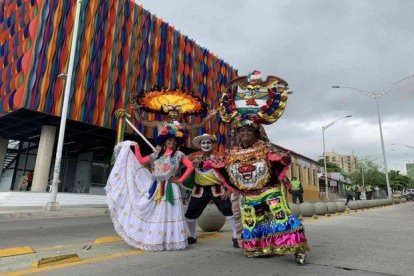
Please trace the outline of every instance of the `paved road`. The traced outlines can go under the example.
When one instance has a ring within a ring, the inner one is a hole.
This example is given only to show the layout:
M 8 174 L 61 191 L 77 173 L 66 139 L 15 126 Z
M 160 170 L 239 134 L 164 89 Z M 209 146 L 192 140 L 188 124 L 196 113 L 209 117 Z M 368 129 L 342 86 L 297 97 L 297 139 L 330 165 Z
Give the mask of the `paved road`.
M 244 257 L 241 251 L 231 247 L 231 235 L 227 225 L 220 233 L 200 233 L 202 236 L 198 243 L 183 251 L 167 252 L 144 252 L 131 248 L 122 241 L 94 243 L 95 238 L 116 235 L 107 216 L 80 218 L 63 218 L 41 219 L 0 221 L 0 248 L 20 246 L 32 246 L 38 253 L 11 257 L 0 258 L 0 273 L 17 271 L 21 274 L 40 273 L 36 275 L 251 275 L 411 275 L 414 270 L 413 246 L 414 226 L 414 203 L 406 203 L 393 206 L 315 219 L 305 219 L 306 234 L 311 246 L 306 266 L 297 266 L 292 256 L 285 256 L 251 259 Z M 35 269 L 30 267 L 30 263 L 41 258 L 67 253 L 76 253 L 82 258 L 79 262 Z

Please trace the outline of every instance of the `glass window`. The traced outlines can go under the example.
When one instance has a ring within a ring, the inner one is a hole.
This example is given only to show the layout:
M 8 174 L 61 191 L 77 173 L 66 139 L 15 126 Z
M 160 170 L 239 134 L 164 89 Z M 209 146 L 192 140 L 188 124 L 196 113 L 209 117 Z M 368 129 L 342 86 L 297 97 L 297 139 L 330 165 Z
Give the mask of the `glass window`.
M 109 165 L 107 164 L 96 163 L 92 163 L 91 185 L 92 186 L 105 186 L 108 177 L 109 169 Z

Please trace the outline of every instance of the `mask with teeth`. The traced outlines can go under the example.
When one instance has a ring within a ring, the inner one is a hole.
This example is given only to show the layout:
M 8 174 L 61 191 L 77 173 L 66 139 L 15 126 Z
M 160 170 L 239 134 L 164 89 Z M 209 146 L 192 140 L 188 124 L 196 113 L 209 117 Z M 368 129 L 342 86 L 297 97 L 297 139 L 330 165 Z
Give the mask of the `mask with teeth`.
M 236 151 L 232 151 L 227 164 L 226 170 L 230 177 L 232 184 L 241 190 L 256 190 L 262 188 L 269 181 L 270 177 L 270 170 L 269 165 L 267 161 L 267 149 L 264 147 L 258 147 L 254 148 L 243 149 Z

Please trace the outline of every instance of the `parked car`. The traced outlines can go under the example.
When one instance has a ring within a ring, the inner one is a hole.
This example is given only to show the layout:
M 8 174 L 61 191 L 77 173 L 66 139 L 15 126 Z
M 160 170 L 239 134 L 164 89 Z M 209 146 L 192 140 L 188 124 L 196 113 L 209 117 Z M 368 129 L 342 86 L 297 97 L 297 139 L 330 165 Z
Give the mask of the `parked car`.
M 405 197 L 407 201 L 411 201 L 414 200 L 414 189 L 406 189 L 402 196 L 404 199 Z

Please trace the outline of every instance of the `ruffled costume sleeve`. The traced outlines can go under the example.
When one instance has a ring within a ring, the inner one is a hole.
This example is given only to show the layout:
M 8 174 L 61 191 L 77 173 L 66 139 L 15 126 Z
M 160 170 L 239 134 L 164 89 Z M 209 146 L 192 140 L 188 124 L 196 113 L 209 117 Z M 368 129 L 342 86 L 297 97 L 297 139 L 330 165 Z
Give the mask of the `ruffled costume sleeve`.
M 290 190 L 292 186 L 291 185 L 289 178 L 287 176 L 287 172 L 291 163 L 291 161 L 287 162 L 284 157 L 289 155 L 288 154 L 288 153 L 280 155 L 272 152 L 268 152 L 268 158 L 270 162 L 273 172 L 277 174 L 277 179 L 285 186 L 287 190 Z

